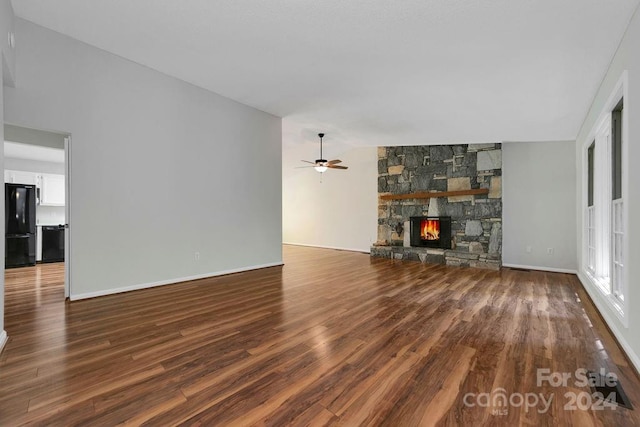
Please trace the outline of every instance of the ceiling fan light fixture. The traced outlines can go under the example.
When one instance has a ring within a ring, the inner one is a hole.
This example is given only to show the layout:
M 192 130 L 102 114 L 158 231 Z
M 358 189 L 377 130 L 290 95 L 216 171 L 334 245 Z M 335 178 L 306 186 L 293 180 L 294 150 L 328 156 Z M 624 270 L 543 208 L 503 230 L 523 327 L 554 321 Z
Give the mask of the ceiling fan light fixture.
M 306 167 L 313 167 L 318 173 L 323 173 L 329 169 L 344 170 L 349 168 L 343 165 L 337 165 L 343 161 L 337 159 L 331 160 L 327 160 L 323 158 L 323 148 L 322 141 L 325 134 L 323 133 L 319 133 L 318 136 L 320 139 L 320 157 L 314 161 L 301 160 L 305 163 L 313 165 L 311 166 L 303 166 Z

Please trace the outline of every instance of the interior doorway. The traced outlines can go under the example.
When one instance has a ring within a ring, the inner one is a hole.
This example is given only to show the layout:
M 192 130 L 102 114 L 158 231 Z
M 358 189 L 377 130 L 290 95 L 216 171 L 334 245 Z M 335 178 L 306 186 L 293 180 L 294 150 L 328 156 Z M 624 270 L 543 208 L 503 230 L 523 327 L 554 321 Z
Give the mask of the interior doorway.
M 19 217 L 22 224 L 19 235 L 9 227 L 9 221 L 5 221 L 5 269 L 12 269 L 11 274 L 24 274 L 26 279 L 30 277 L 39 277 L 42 265 L 58 264 L 64 266 L 53 270 L 64 273 L 60 280 L 64 282 L 64 298 L 70 298 L 70 267 L 69 256 L 70 250 L 69 227 L 69 156 L 71 140 L 69 133 L 46 131 L 4 124 L 4 154 L 5 212 L 9 209 L 14 209 L 8 218 Z M 25 195 L 29 201 L 24 202 Z M 21 245 L 13 245 L 17 241 Z

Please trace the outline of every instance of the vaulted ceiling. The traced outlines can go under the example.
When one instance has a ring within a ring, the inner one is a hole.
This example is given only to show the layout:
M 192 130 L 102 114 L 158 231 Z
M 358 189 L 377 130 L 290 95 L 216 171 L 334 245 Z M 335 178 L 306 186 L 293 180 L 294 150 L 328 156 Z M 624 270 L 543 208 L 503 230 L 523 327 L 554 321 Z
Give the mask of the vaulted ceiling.
M 358 145 L 394 145 L 462 142 L 567 140 L 575 138 L 597 88 L 638 4 L 638 0 L 304 0 L 176 0 L 13 0 L 16 15 L 144 65 L 283 118 L 284 144 L 317 142 L 315 135 L 322 129 L 336 142 Z

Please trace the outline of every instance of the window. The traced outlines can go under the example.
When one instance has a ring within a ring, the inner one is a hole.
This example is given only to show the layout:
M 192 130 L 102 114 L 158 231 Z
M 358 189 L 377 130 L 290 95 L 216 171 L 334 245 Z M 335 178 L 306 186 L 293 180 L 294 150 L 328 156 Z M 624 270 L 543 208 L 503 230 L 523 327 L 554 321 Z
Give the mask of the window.
M 587 158 L 588 170 L 587 174 L 588 178 L 587 187 L 588 194 L 587 201 L 586 235 L 587 239 L 587 269 L 593 274 L 595 274 L 596 247 L 595 240 L 596 236 L 595 223 L 594 190 L 594 177 L 595 167 L 594 163 L 595 149 L 595 140 L 589 147 L 587 153 Z
M 590 146 L 589 145 L 588 152 L 588 206 L 593 208 L 594 202 L 594 168 L 595 142 L 594 140 Z
M 622 122 L 623 100 L 621 100 L 612 112 L 612 190 L 613 200 L 622 199 Z
M 612 112 L 612 146 L 611 169 L 612 173 L 611 177 L 612 185 L 612 260 L 613 264 L 612 273 L 612 290 L 614 297 L 623 302 L 624 300 L 623 278 L 624 270 L 623 248 L 624 238 L 623 204 L 622 183 L 622 134 L 623 100 L 621 100 Z
M 599 290 L 610 299 L 616 309 L 622 314 L 625 293 L 624 278 L 624 250 L 625 234 L 623 180 L 623 164 L 624 104 L 622 98 L 601 121 L 596 129 L 593 142 L 587 147 L 585 159 L 586 199 L 584 228 L 585 254 L 585 270 Z

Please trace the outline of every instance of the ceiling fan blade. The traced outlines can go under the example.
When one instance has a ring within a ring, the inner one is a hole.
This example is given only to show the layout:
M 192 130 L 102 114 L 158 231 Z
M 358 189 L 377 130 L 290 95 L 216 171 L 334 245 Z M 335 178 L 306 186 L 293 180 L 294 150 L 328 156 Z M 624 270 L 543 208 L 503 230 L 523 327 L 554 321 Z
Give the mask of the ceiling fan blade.
M 313 168 L 316 166 L 300 166 L 298 167 L 293 167 L 296 168 Z
M 304 160 L 301 160 L 301 161 L 307 163 L 316 165 L 315 164 L 317 163 L 313 162 Z
M 342 161 L 338 159 L 334 159 L 336 160 L 331 160 L 326 163 L 330 165 L 335 164 L 343 162 Z
M 330 164 L 328 164 L 327 167 L 333 169 L 348 169 L 348 167 L 346 166 L 342 166 Z

